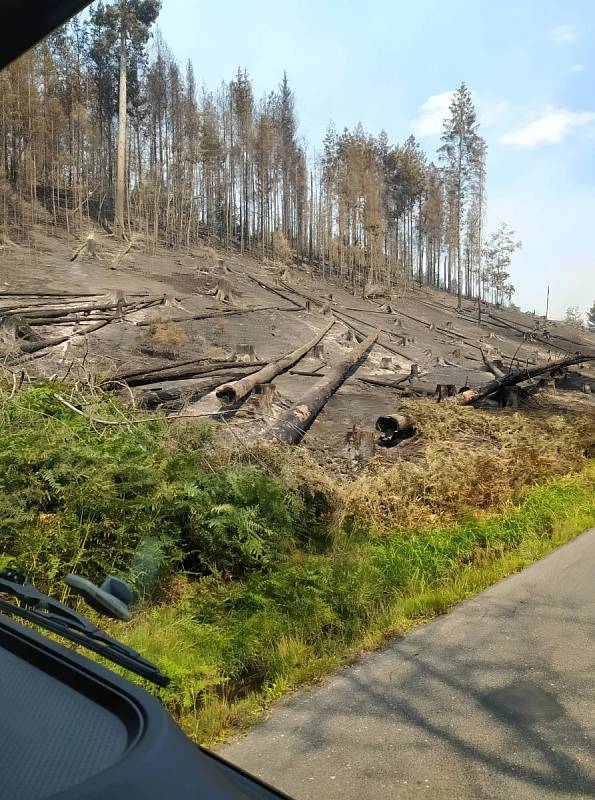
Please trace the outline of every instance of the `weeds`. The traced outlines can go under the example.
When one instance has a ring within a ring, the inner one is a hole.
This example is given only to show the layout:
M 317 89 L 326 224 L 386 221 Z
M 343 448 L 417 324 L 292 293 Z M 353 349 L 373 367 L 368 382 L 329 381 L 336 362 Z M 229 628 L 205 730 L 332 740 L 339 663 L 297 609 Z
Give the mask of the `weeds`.
M 353 521 L 360 520 L 380 531 L 396 526 L 427 528 L 459 517 L 467 512 L 482 511 L 493 513 L 504 508 L 517 492 L 523 488 L 583 468 L 595 445 L 595 417 L 586 414 L 518 413 L 492 413 L 468 407 L 457 407 L 420 401 L 402 403 L 401 410 L 415 418 L 423 447 L 420 459 L 391 466 L 382 465 L 374 472 L 357 479 L 347 490 L 347 504 Z
M 187 334 L 177 325 L 162 315 L 156 315 L 150 321 L 147 334 L 149 341 L 154 347 L 163 352 L 170 357 L 175 357 L 179 352 L 182 346 L 188 343 L 189 340 Z

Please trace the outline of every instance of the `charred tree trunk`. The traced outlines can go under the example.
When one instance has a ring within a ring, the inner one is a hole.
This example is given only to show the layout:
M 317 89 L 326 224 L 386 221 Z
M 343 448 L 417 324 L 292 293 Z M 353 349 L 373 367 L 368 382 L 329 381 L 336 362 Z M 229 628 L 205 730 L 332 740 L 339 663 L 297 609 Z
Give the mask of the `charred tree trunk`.
M 494 394 L 504 387 L 514 386 L 527 380 L 550 372 L 554 370 L 590 361 L 595 361 L 595 356 L 589 356 L 579 355 L 555 362 L 539 365 L 530 369 L 522 370 L 509 374 L 502 378 L 491 381 L 479 389 L 468 389 L 445 401 L 460 405 L 468 405 Z
M 336 321 L 332 320 L 329 324 L 324 327 L 316 336 L 297 349 L 271 362 L 254 374 L 233 383 L 224 384 L 218 388 L 216 394 L 218 398 L 228 403 L 237 402 L 250 393 L 257 384 L 264 384 L 269 382 L 278 375 L 286 371 L 310 351 L 328 332 Z
M 318 415 L 330 398 L 359 365 L 376 341 L 378 336 L 378 331 L 354 348 L 332 369 L 326 377 L 314 386 L 280 418 L 277 422 L 273 424 L 265 434 L 266 440 L 295 444 L 299 443 Z

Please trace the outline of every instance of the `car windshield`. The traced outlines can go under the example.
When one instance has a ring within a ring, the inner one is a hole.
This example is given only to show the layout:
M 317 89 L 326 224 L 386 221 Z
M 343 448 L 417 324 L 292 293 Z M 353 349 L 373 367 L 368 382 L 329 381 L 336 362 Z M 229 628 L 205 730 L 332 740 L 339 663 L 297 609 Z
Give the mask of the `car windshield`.
M 297 798 L 443 798 L 592 796 L 595 791 L 591 572 L 595 547 L 595 526 L 595 274 L 592 231 L 595 205 L 594 7 L 584 2 L 389 2 L 197 3 L 190 0 L 95 0 L 0 72 L 0 568 L 21 576 L 16 610 L 27 608 L 26 591 L 54 600 L 53 630 L 131 668 L 191 738 Z

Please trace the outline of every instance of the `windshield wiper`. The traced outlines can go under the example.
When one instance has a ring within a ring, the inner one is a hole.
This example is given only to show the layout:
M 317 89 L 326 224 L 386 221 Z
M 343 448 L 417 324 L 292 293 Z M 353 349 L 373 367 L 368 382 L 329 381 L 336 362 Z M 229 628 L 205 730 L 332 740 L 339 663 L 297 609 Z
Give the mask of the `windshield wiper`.
M 41 592 L 28 582 L 20 572 L 9 567 L 0 571 L 0 594 L 6 594 L 16 598 L 18 605 L 0 596 L 0 610 L 7 614 L 20 617 L 86 648 L 160 686 L 164 687 L 168 685 L 169 679 L 159 668 L 141 656 L 138 652 L 106 634 L 85 617 L 67 606 Z

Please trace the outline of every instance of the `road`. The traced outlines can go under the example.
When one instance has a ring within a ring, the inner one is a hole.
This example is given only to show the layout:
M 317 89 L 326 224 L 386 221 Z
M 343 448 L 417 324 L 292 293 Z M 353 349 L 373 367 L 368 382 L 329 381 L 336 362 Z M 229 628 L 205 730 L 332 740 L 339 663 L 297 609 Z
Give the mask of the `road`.
M 453 800 L 534 800 L 595 797 L 595 528 L 523 571 L 456 607 L 452 612 L 421 627 L 380 652 L 365 657 L 317 688 L 292 695 L 276 706 L 268 720 L 219 750 L 222 756 L 256 774 L 299 800 L 365 800 L 369 798 Z

